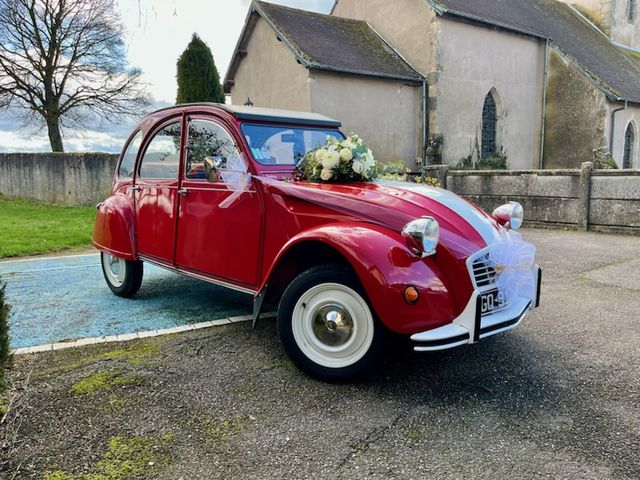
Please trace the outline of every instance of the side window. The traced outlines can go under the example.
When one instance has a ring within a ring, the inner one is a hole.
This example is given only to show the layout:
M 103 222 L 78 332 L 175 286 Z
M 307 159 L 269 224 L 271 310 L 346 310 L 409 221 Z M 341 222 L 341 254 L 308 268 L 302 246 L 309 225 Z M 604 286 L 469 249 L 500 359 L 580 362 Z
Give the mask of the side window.
M 194 120 L 189 123 L 187 158 L 185 164 L 185 178 L 192 180 L 205 180 L 205 169 L 204 162 L 207 157 L 212 157 L 219 169 L 235 169 L 240 160 L 240 156 L 234 141 L 228 133 L 220 126 L 214 122 L 202 120 Z
M 139 172 L 140 178 L 165 179 L 177 179 L 179 170 L 181 130 L 181 123 L 178 121 L 164 127 L 156 133 L 144 152 Z
M 128 144 L 122 157 L 118 171 L 118 178 L 129 178 L 133 177 L 136 159 L 142 139 L 142 134 L 139 130 Z

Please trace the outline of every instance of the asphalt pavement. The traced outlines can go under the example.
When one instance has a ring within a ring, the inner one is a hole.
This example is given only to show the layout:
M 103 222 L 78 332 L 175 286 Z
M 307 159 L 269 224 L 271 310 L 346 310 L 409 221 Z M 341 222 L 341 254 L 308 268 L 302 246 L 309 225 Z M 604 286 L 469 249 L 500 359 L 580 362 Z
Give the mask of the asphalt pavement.
M 525 230 L 524 238 L 536 244 L 544 276 L 541 305 L 519 328 L 472 345 L 445 352 L 418 354 L 395 347 L 376 370 L 360 382 L 345 385 L 317 382 L 300 373 L 283 353 L 273 320 L 263 321 L 254 331 L 248 322 L 117 345 L 105 345 L 18 357 L 12 373 L 24 406 L 20 414 L 20 443 L 11 450 L 9 468 L 18 469 L 17 478 L 39 478 L 54 470 L 79 479 L 70 475 L 96 475 L 117 456 L 110 450 L 116 439 L 158 439 L 136 478 L 187 479 L 295 479 L 310 478 L 365 479 L 639 479 L 640 471 L 640 237 L 559 231 Z M 90 394 L 78 393 L 77 386 L 99 374 L 115 380 Z

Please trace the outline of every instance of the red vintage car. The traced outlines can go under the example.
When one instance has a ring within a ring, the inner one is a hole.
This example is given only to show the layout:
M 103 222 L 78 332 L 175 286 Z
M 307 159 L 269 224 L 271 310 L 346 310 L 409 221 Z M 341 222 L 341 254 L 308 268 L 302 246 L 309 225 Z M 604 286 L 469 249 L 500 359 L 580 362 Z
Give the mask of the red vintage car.
M 163 109 L 146 117 L 133 131 L 119 159 L 110 197 L 100 204 L 92 243 L 100 250 L 105 281 L 116 296 L 131 297 L 141 288 L 143 260 L 191 277 L 250 294 L 254 299 L 254 323 L 266 303 L 277 305 L 279 335 L 287 353 L 301 370 L 323 379 L 347 379 L 364 371 L 379 355 L 385 334 L 391 332 L 410 338 L 416 351 L 433 351 L 469 344 L 516 327 L 531 308 L 538 306 L 541 274 L 538 266 L 518 253 L 524 243 L 512 232 L 522 224 L 523 208 L 514 202 L 497 209 L 492 216 L 446 190 L 408 183 L 375 182 L 340 184 L 310 183 L 293 179 L 296 161 L 328 137 L 344 138 L 338 121 L 316 114 L 214 104 L 192 104 Z M 528 289 L 517 288 L 522 283 L 534 285 Z

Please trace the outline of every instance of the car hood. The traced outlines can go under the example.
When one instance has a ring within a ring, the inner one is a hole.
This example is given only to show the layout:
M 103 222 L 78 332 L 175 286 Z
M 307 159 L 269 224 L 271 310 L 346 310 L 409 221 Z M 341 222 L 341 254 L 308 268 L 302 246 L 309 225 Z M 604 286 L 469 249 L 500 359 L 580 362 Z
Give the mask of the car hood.
M 323 184 L 297 181 L 289 182 L 262 179 L 268 184 L 271 192 L 328 208 L 359 220 L 378 224 L 399 232 L 409 221 L 426 216 L 431 216 L 439 222 L 441 233 L 441 244 L 445 247 L 457 258 L 467 257 L 471 254 L 493 243 L 498 236 L 498 230 L 496 222 L 484 212 L 474 205 L 460 197 L 444 189 L 405 182 L 376 181 L 376 182 L 344 184 Z

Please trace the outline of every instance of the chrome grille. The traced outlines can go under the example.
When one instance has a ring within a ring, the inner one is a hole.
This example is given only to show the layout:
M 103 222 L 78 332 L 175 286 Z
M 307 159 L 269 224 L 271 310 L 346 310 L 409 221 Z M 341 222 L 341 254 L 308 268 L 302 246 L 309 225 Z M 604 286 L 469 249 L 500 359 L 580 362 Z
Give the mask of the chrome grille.
M 472 261 L 471 266 L 471 272 L 476 288 L 482 288 L 494 284 L 496 272 L 490 262 L 488 253 L 484 253 Z

